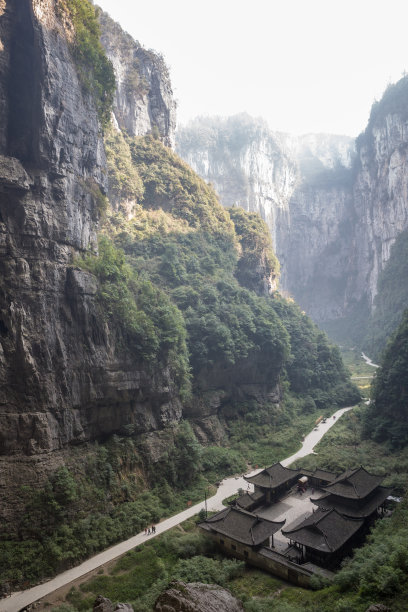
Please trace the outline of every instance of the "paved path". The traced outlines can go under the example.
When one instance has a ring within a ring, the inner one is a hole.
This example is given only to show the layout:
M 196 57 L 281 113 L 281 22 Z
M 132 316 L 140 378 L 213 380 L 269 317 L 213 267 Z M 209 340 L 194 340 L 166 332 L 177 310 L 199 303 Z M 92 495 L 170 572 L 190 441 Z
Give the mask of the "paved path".
M 94 570 L 108 562 L 118 557 L 154 536 L 145 536 L 143 532 L 102 552 L 79 565 L 64 572 L 44 583 L 27 590 L 13 593 L 10 597 L 0 600 L 0 612 L 18 612 L 30 604 L 47 596 L 47 595 Z M 305 437 L 301 449 L 289 458 L 281 461 L 282 466 L 287 466 L 297 459 L 312 453 L 314 447 L 324 435 L 346 411 L 351 410 L 350 406 L 339 410 L 331 418 L 327 419 L 326 423 L 322 423 Z M 211 511 L 223 510 L 222 500 L 236 493 L 239 488 L 247 489 L 247 482 L 242 476 L 224 479 L 213 497 L 207 500 L 207 508 Z M 198 513 L 205 506 L 203 501 L 180 513 L 163 521 L 156 525 L 156 536 L 183 522 L 190 517 Z M 251 472 L 251 476 L 258 473 L 261 469 Z
M 380 366 L 380 365 L 373 363 L 369 357 L 367 357 L 362 351 L 361 355 L 363 359 L 364 359 L 367 364 L 375 368 L 379 368 Z

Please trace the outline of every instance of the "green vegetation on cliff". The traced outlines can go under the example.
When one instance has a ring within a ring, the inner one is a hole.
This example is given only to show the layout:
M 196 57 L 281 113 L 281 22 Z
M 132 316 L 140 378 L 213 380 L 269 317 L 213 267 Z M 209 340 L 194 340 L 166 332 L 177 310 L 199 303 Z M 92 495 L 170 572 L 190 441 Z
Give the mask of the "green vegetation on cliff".
M 338 352 L 328 344 L 327 339 L 295 305 L 275 294 L 273 298 L 251 291 L 254 285 L 261 291 L 259 284 L 253 281 L 254 270 L 259 263 L 265 277 L 278 275 L 279 265 L 273 252 L 267 227 L 257 215 L 235 208 L 228 211 L 221 207 L 212 188 L 203 181 L 176 155 L 152 137 L 128 139 L 133 166 L 143 184 L 139 201 L 130 220 L 119 213 L 112 213 L 105 230 L 112 238 L 116 247 L 122 250 L 127 263 L 139 280 L 144 279 L 164 291 L 183 316 L 195 392 L 203 388 L 203 373 L 208 380 L 219 375 L 215 370 L 224 369 L 230 376 L 256 365 L 258 382 L 268 379 L 269 383 L 277 382 L 280 371 L 284 367 L 292 392 L 310 394 L 314 407 L 337 405 L 358 400 L 358 394 L 349 382 Z M 110 148 L 109 157 L 115 153 Z
M 364 342 L 364 349 L 374 360 L 379 359 L 389 339 L 394 333 L 401 321 L 404 310 L 408 307 L 408 229 L 400 233 L 391 249 L 390 256 L 379 277 L 375 302 L 375 309 L 369 322 L 369 331 Z
M 211 368 L 216 364 L 226 367 L 234 365 L 261 351 L 270 360 L 264 365 L 277 375 L 288 349 L 288 337 L 274 310 L 272 302 L 255 294 L 239 284 L 234 275 L 238 260 L 238 244 L 234 228 L 227 211 L 220 206 L 212 189 L 173 153 L 153 137 L 135 139 L 131 142 L 132 158 L 138 173 L 143 182 L 143 195 L 140 206 L 136 206 L 132 220 L 127 220 L 120 214 L 112 215 L 108 232 L 114 236 L 115 244 L 122 249 L 129 264 L 138 275 L 163 288 L 183 314 L 192 371 L 196 376 L 204 368 Z
M 234 225 L 237 236 L 242 249 L 242 253 L 238 262 L 237 277 L 240 282 L 245 286 L 255 289 L 260 285 L 259 278 L 262 274 L 263 280 L 270 279 L 275 282 L 279 275 L 279 262 L 273 250 L 272 243 L 272 239 L 265 221 L 256 213 L 245 212 L 242 208 L 237 207 L 229 208 L 229 213 Z
M 135 167 L 132 162 L 130 147 L 128 141 L 123 133 L 115 129 L 112 122 L 105 131 L 104 137 L 110 192 L 111 197 L 120 201 L 132 200 L 137 202 L 143 197 L 143 183 Z
M 101 124 L 104 128 L 109 124 L 115 89 L 115 78 L 112 64 L 107 58 L 100 41 L 100 28 L 97 16 L 97 10 L 89 0 L 58 0 L 58 10 L 61 16 L 66 10 L 74 30 L 74 39 L 72 43 L 72 52 L 81 82 L 85 90 L 93 96 Z
M 372 401 L 367 413 L 365 431 L 366 435 L 377 441 L 386 441 L 391 448 L 405 447 L 408 443 L 408 308 L 404 314 L 400 325 L 388 344 L 379 369 L 373 382 Z
M 80 265 L 96 275 L 99 281 L 99 295 L 103 316 L 116 321 L 123 334 L 123 340 L 137 359 L 164 366 L 169 365 L 173 380 L 180 390 L 181 397 L 188 395 L 190 382 L 185 326 L 179 309 L 159 287 L 155 286 L 145 277 L 138 276 L 134 269 L 126 263 L 123 251 L 116 248 L 106 236 L 101 236 L 99 243 L 99 253 L 97 257 L 90 255 L 76 262 Z

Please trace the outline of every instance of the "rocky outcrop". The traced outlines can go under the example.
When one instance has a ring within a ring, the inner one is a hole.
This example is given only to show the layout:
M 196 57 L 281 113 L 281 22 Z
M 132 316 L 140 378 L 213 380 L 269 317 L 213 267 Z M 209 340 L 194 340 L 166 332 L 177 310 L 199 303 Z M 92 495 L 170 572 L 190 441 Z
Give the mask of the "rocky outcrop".
M 98 596 L 94 603 L 93 612 L 115 612 L 119 611 L 128 612 L 133 612 L 133 608 L 130 604 L 118 603 L 115 607 L 109 599 L 101 596 Z
M 164 593 L 162 593 L 156 601 L 154 607 L 155 612 L 221 612 L 242 612 L 244 609 L 242 603 L 237 599 L 227 590 L 217 585 L 212 584 L 194 583 L 187 583 L 174 581 Z
M 298 179 L 298 172 L 295 161 L 288 155 L 280 135 L 272 133 L 264 122 L 252 119 L 246 113 L 226 119 L 198 119 L 185 128 L 180 128 L 177 133 L 177 151 L 191 166 L 198 174 L 213 184 L 222 204 L 227 207 L 240 206 L 246 210 L 259 213 L 269 226 L 276 250 L 279 243 L 277 235 L 281 227 L 287 227 L 289 222 L 289 200 Z
M 101 28 L 101 41 L 108 57 L 113 65 L 117 84 L 114 102 L 114 115 L 119 128 L 125 131 L 132 136 L 145 135 L 153 130 L 157 130 L 164 144 L 171 147 L 174 145 L 174 136 L 176 120 L 176 108 L 167 67 L 162 56 L 151 50 L 146 50 L 105 13 L 100 10 L 99 17 Z

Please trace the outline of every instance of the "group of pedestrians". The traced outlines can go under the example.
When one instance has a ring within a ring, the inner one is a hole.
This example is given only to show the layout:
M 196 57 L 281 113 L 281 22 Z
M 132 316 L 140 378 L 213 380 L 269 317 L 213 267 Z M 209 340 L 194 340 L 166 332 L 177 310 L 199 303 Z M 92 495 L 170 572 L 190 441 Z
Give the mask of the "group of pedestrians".
M 156 529 L 155 525 L 150 526 L 152 527 L 145 527 L 145 535 L 151 535 L 156 533 Z

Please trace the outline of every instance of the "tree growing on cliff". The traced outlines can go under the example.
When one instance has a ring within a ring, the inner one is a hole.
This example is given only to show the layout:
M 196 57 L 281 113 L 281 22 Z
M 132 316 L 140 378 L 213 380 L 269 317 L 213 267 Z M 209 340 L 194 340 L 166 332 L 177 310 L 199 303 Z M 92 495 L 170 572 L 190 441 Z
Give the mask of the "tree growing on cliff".
M 97 16 L 97 10 L 89 0 L 58 0 L 58 11 L 60 15 L 64 12 L 68 14 L 74 30 L 74 37 L 71 47 L 80 80 L 86 92 L 92 95 L 96 106 L 102 127 L 107 127 L 110 121 L 115 89 L 115 77 L 113 67 L 104 50 L 100 41 L 100 28 Z
M 372 403 L 367 411 L 365 426 L 365 435 L 377 441 L 387 441 L 390 446 L 395 448 L 407 446 L 408 442 L 408 308 L 404 313 L 402 321 L 387 347 L 379 370 L 374 380 L 372 388 Z

